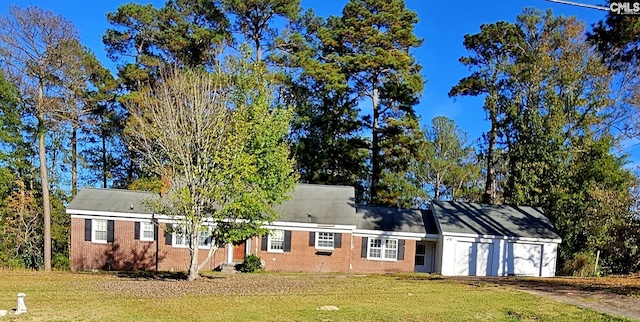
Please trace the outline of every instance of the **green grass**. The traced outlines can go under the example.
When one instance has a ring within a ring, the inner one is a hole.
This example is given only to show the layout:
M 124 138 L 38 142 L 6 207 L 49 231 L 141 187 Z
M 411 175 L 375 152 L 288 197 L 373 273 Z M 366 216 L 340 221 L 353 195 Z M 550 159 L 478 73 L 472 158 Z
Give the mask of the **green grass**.
M 366 275 L 252 274 L 220 275 L 214 274 L 191 283 L 166 276 L 155 276 L 147 274 L 78 274 L 57 272 L 49 273 L 22 271 L 0 271 L 0 309 L 10 309 L 16 306 L 16 294 L 24 291 L 27 295 L 25 301 L 29 310 L 26 315 L 0 318 L 3 321 L 176 321 L 587 321 L 623 321 L 616 318 L 539 297 L 510 288 L 482 283 L 469 283 L 420 275 Z M 321 311 L 316 308 L 326 305 L 339 306 L 339 311 Z

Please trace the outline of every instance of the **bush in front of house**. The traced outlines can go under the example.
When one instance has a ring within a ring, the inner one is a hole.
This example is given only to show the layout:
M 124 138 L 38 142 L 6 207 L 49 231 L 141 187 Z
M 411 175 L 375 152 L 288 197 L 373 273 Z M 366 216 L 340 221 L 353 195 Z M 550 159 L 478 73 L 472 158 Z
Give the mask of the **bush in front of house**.
M 240 269 L 241 272 L 246 273 L 253 273 L 262 271 L 263 267 L 260 258 L 257 256 L 252 254 L 246 256 Z

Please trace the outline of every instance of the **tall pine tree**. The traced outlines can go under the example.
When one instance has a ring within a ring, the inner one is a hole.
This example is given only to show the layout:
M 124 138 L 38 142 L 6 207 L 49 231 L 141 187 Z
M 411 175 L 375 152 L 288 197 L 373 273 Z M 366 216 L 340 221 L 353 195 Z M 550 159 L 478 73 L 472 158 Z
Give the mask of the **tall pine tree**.
M 397 189 L 392 195 L 382 192 L 395 190 L 386 188 L 403 186 L 406 182 L 407 156 L 417 149 L 418 144 L 415 139 L 420 137 L 419 132 L 418 120 L 413 109 L 423 88 L 423 80 L 420 74 L 421 68 L 409 51 L 423 44 L 413 31 L 418 20 L 417 13 L 406 8 L 403 0 L 384 1 L 380 0 L 352 0 L 347 3 L 340 17 L 330 16 L 325 27 L 320 29 L 318 35 L 323 46 L 328 53 L 326 71 L 333 73 L 333 77 L 344 82 L 350 90 L 350 94 L 359 99 L 358 103 L 366 99 L 371 107 L 371 113 L 363 118 L 364 124 L 371 132 L 371 147 L 370 162 L 371 168 L 369 198 L 371 203 L 395 205 L 402 197 Z

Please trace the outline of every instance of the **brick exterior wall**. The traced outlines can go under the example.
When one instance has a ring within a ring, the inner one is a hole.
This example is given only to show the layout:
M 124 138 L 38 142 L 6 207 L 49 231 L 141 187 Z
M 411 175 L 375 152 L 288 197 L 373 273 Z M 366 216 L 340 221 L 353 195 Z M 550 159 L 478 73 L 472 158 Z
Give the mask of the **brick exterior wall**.
M 72 271 L 93 270 L 155 270 L 156 260 L 156 241 L 142 241 L 134 239 L 135 229 L 135 221 L 114 220 L 114 242 L 103 244 L 84 240 L 85 218 L 71 218 L 71 234 L 70 255 L 71 267 Z M 184 271 L 188 270 L 190 259 L 188 248 L 179 248 L 169 245 L 165 245 L 165 238 L 163 231 L 165 224 L 160 223 L 158 238 L 158 271 Z M 226 247 L 221 247 L 208 264 L 206 270 L 213 270 L 226 260 L 227 252 Z M 208 249 L 199 249 L 199 261 L 205 260 Z
M 314 246 L 309 246 L 309 231 L 291 231 L 291 251 L 279 253 L 259 250 L 257 254 L 265 263 L 265 270 L 280 272 L 331 272 L 354 273 L 376 273 L 399 272 L 414 272 L 414 257 L 416 245 L 416 241 L 410 240 L 405 241 L 404 260 L 390 261 L 370 260 L 361 257 L 362 237 L 354 236 L 348 233 L 342 233 L 342 247 L 334 249 L 329 255 L 324 252 L 318 252 Z M 258 249 L 262 249 L 262 239 L 256 239 L 261 244 Z
M 386 273 L 409 272 L 414 272 L 416 241 L 414 240 L 405 240 L 404 251 L 404 259 L 395 261 L 369 260 L 366 258 L 361 257 L 361 253 L 363 238 L 355 236 L 354 239 L 354 249 L 353 272 L 364 273 Z
M 353 273 L 380 273 L 413 272 L 416 241 L 405 239 L 403 260 L 392 261 L 370 260 L 361 257 L 361 251 L 363 238 L 347 233 L 341 233 L 341 247 L 335 248 L 332 252 L 318 251 L 314 246 L 310 246 L 310 233 L 306 231 L 291 231 L 290 252 L 276 253 L 262 250 L 262 238 L 251 238 L 250 252 L 258 255 L 265 263 L 265 270 L 280 272 L 306 272 L 315 273 L 330 272 Z M 106 244 L 85 241 L 85 218 L 71 218 L 71 234 L 70 257 L 72 271 L 93 270 L 156 270 L 156 242 L 135 240 L 135 221 L 114 220 L 114 241 Z M 166 245 L 164 233 L 165 224 L 160 223 L 157 246 L 158 250 L 158 271 L 188 271 L 190 258 L 188 249 Z M 204 270 L 214 270 L 226 261 L 228 250 L 226 246 L 219 249 Z M 199 249 L 199 262 L 206 258 L 208 249 Z
M 322 252 L 317 252 L 314 246 L 309 246 L 309 231 L 291 231 L 291 252 L 276 253 L 260 250 L 257 255 L 266 263 L 264 268 L 268 271 L 291 272 L 349 272 L 350 246 L 350 234 L 342 233 L 342 247 L 334 249 L 332 253 Z

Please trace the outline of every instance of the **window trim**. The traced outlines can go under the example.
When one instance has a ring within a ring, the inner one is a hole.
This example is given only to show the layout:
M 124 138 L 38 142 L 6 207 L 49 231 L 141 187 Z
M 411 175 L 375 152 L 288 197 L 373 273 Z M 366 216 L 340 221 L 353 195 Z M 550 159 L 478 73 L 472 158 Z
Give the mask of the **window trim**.
M 267 252 L 272 253 L 284 253 L 285 243 L 286 238 L 285 231 L 285 230 L 280 229 L 276 229 L 270 231 L 267 236 Z M 272 249 L 271 247 L 273 238 L 272 233 L 276 231 L 278 231 L 282 232 L 282 249 Z
M 393 238 L 387 238 L 382 237 L 378 238 L 368 238 L 367 243 L 367 260 L 386 261 L 398 261 L 398 256 L 400 249 L 400 243 L 399 239 Z M 387 241 L 392 241 L 392 240 L 396 242 L 395 247 L 396 256 L 394 258 L 390 258 L 384 257 L 387 249 L 386 245 Z M 371 245 L 374 240 L 381 240 L 380 253 L 380 257 L 371 257 Z
M 109 232 L 108 221 L 107 219 L 92 219 L 91 226 L 91 243 L 107 244 L 109 239 L 109 235 L 108 237 Z M 104 226 L 105 238 L 104 240 L 98 240 L 96 237 L 97 227 L 97 223 L 100 222 L 104 222 Z
M 315 246 L 314 244 L 315 249 L 324 250 L 335 250 L 335 242 L 336 234 L 332 232 L 315 232 Z M 331 236 L 331 245 L 333 246 L 319 246 L 320 236 L 320 234 L 327 234 Z
M 149 221 L 147 222 L 143 221 L 141 222 L 140 223 L 140 233 L 139 240 L 142 241 L 155 241 L 155 224 L 154 226 L 153 222 Z M 145 230 L 145 225 L 150 225 L 151 229 L 151 238 L 144 237 L 144 232 L 147 231 L 147 232 L 150 230 Z

